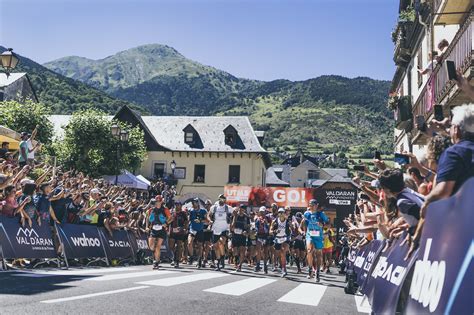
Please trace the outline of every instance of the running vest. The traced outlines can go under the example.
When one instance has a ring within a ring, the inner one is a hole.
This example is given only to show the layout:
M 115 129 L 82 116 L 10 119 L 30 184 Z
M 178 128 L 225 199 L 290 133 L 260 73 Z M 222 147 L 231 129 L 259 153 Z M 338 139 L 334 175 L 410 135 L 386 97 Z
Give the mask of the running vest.
M 183 228 L 184 228 L 184 223 L 185 223 L 187 219 L 187 214 L 182 211 L 178 212 L 176 212 L 173 216 L 173 220 L 171 224 L 173 234 L 174 233 L 181 233 Z
M 258 217 L 255 223 L 256 228 L 258 237 L 265 237 L 268 235 L 269 231 L 269 226 L 267 222 L 267 219 L 265 218 Z
M 153 224 L 158 224 L 162 225 L 165 224 L 167 219 L 165 213 L 165 208 L 163 207 L 159 207 L 161 208 L 153 208 L 151 212 L 149 217 L 149 221 Z
M 230 213 L 229 208 L 227 204 L 224 204 L 224 206 L 221 206 L 217 204 L 216 203 L 213 207 L 211 218 L 212 221 L 217 222 L 221 221 L 221 222 L 225 221 L 226 224 L 230 224 Z
M 245 215 L 237 215 L 235 219 L 234 230 L 234 234 L 239 235 L 243 233 L 246 229 L 246 225 L 248 224 L 248 217 Z
M 286 218 L 284 222 L 280 221 L 280 218 L 277 218 L 274 222 L 273 230 L 276 230 L 275 238 L 275 242 L 279 244 L 283 243 L 288 240 L 288 236 L 290 235 L 290 230 L 289 223 L 287 219 Z

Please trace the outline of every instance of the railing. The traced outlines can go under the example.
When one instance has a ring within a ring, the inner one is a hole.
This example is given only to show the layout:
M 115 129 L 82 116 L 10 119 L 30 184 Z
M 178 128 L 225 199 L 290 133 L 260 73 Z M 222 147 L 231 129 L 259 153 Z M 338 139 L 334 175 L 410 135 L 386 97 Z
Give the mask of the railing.
M 437 65 L 428 81 L 425 85 L 418 98 L 413 109 L 414 116 L 419 115 L 426 116 L 432 112 L 433 105 L 439 103 L 447 94 L 455 84 L 455 82 L 449 80 L 447 70 L 443 61 L 443 63 Z M 471 14 L 456 35 L 448 48 L 444 54 L 443 60 L 450 60 L 455 62 L 457 69 L 464 73 L 471 65 L 473 45 L 473 28 L 474 26 L 473 15 Z

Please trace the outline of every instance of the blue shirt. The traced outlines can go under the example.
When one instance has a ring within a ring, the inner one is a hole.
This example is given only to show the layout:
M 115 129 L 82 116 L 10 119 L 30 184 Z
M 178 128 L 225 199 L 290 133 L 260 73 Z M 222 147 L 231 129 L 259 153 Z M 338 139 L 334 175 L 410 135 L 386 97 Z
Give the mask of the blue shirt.
M 450 147 L 443 152 L 439 160 L 438 165 L 436 181 L 438 182 L 455 181 L 455 183 L 452 194 L 456 193 L 457 191 L 467 179 L 474 176 L 474 141 L 463 140 L 458 143 Z
M 190 218 L 190 224 L 191 230 L 196 231 L 198 232 L 203 230 L 204 228 L 204 224 L 202 221 L 206 219 L 207 215 L 207 210 L 203 209 L 194 209 L 194 208 L 189 212 Z M 199 222 L 199 223 L 194 221 L 198 218 Z
M 305 224 L 307 228 L 306 233 L 306 237 L 318 237 L 323 238 L 323 228 L 317 223 L 327 223 L 329 220 L 325 213 L 321 211 L 318 211 L 314 213 L 312 212 L 307 212 L 304 214 Z M 312 235 L 313 231 L 318 232 L 319 232 L 319 236 Z
M 50 214 L 49 210 L 51 205 L 51 203 L 49 200 L 49 196 L 43 194 L 39 194 L 34 197 L 34 202 L 42 220 L 47 220 L 48 223 L 50 219 Z

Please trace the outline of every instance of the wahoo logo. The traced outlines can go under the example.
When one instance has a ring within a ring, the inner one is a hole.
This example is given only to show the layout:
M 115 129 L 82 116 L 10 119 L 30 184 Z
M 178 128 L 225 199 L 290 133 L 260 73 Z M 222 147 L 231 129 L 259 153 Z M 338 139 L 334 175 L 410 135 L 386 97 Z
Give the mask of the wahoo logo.
M 380 277 L 384 279 L 397 286 L 401 284 L 403 278 L 406 272 L 406 268 L 401 266 L 393 266 L 393 264 L 389 265 L 387 261 L 387 257 L 380 257 L 380 258 L 372 273 L 372 277 L 376 279 L 376 278 Z
M 368 254 L 363 267 L 363 270 L 368 271 L 369 271 L 372 265 L 373 261 L 375 257 L 375 251 L 370 251 Z
M 144 250 L 148 249 L 148 245 L 146 240 L 144 240 L 138 239 L 137 241 L 137 245 L 138 249 L 140 249 Z
M 355 259 L 354 266 L 355 266 L 359 268 L 362 268 L 362 266 L 364 262 L 365 258 L 362 256 L 357 256 L 356 261 Z
M 128 241 L 119 241 L 109 240 L 108 243 L 109 241 L 109 246 L 112 247 L 121 247 L 123 248 L 130 247 L 130 245 Z
M 423 259 L 416 262 L 413 276 L 409 293 L 410 297 L 423 305 L 423 307 L 428 307 L 430 312 L 434 312 L 438 305 L 440 299 L 444 284 L 446 269 L 446 261 L 434 261 L 432 262 L 428 260 L 429 255 L 432 242 L 432 238 L 427 239 Z
M 16 237 L 22 236 L 27 237 L 39 237 L 35 230 L 32 228 L 21 228 L 21 226 L 18 230 Z
M 99 247 L 101 244 L 99 239 L 97 238 L 90 237 L 86 237 L 85 233 L 82 233 L 82 237 L 71 237 L 72 243 L 73 241 L 74 246 L 79 247 Z

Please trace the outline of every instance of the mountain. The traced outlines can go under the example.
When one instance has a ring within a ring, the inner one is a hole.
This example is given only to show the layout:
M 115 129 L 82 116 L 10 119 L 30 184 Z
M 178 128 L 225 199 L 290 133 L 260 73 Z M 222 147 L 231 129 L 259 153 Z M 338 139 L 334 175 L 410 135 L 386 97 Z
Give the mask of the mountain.
M 69 78 L 50 70 L 43 66 L 26 57 L 19 55 L 20 61 L 14 72 L 26 72 L 28 75 L 38 98 L 40 102 L 50 107 L 53 113 L 57 114 L 61 113 L 68 114 L 80 109 L 95 108 L 103 110 L 109 113 L 114 113 L 125 104 L 143 112 L 147 112 L 142 107 L 135 105 L 123 100 L 117 99 L 100 90 L 94 88 L 82 82 Z M 6 48 L 0 45 L 0 53 L 4 52 Z
M 248 115 L 256 128 L 268 131 L 264 146 L 276 151 L 291 151 L 301 148 L 311 152 L 320 152 L 334 150 L 356 153 L 370 152 L 376 147 L 388 152 L 392 150 L 392 134 L 393 120 L 385 105 L 390 82 L 361 77 L 351 79 L 332 75 L 302 81 L 276 80 L 268 82 L 238 78 L 225 72 L 188 59 L 171 47 L 157 44 L 151 44 L 133 48 L 99 60 L 95 60 L 79 57 L 66 57 L 46 63 L 45 66 L 58 73 L 81 81 L 104 91 L 113 96 L 142 106 L 151 113 L 158 115 Z

